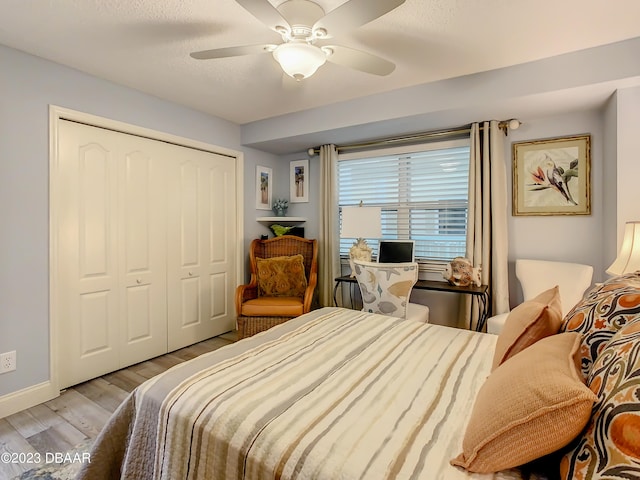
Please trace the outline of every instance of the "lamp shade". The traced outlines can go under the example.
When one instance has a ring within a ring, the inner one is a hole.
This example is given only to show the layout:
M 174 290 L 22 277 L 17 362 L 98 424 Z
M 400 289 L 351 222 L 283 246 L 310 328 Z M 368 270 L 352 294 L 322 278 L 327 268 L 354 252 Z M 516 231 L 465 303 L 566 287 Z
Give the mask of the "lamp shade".
M 340 236 L 343 238 L 378 238 L 382 237 L 381 224 L 381 207 L 375 207 L 353 206 L 350 207 L 346 206 L 342 208 L 342 217 L 341 232 Z
M 640 222 L 635 221 L 625 223 L 624 237 L 620 251 L 617 257 L 610 267 L 605 271 L 611 275 L 620 275 L 626 273 L 634 272 L 640 269 Z
M 327 56 L 319 47 L 303 42 L 298 42 L 292 41 L 292 42 L 281 44 L 272 53 L 274 57 L 278 62 L 285 73 L 297 80 L 307 78 L 315 73 L 317 69 L 325 63 Z

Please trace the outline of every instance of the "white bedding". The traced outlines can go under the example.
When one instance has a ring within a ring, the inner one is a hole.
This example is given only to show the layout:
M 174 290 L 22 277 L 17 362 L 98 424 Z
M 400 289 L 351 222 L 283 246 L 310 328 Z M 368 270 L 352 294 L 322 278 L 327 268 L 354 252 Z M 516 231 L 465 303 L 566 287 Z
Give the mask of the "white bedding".
M 492 475 L 473 475 L 448 464 L 458 454 L 476 393 L 489 374 L 496 336 L 337 308 L 324 308 L 178 367 L 140 386 L 116 414 L 103 433 L 92 455 L 92 463 L 79 478 L 176 479 L 392 479 L 461 479 L 521 478 L 516 470 Z M 127 445 L 120 449 L 114 438 L 121 438 Z

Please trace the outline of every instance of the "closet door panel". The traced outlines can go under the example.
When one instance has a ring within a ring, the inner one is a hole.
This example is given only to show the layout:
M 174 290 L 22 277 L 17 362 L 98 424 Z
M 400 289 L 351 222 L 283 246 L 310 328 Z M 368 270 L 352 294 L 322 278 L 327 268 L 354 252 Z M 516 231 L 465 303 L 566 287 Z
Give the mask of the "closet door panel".
M 166 216 L 164 159 L 158 151 L 162 143 L 62 120 L 59 125 L 59 150 L 56 182 L 58 194 L 58 265 L 60 316 L 59 350 L 60 368 L 60 387 L 66 387 L 166 352 Z
M 111 327 L 110 317 L 112 316 L 114 301 L 113 295 L 108 291 L 96 291 L 96 292 L 81 294 L 79 298 L 79 319 L 80 351 L 80 359 L 84 361 L 91 361 L 92 358 L 97 358 L 102 354 L 107 354 L 107 359 L 114 350 L 114 333 Z
M 180 236 L 180 265 L 185 270 L 191 268 L 192 270 L 200 267 L 200 250 L 199 246 L 201 225 L 199 200 L 201 187 L 201 168 L 196 162 L 188 160 L 180 165 L 179 172 L 179 189 L 178 193 L 179 211 L 179 224 L 173 227 L 178 227 Z
M 166 301 L 166 242 L 165 161 L 161 152 L 162 144 L 151 140 L 127 136 L 121 144 L 123 150 L 119 173 L 120 223 L 120 269 L 121 273 L 120 296 L 121 351 L 120 367 L 127 366 L 167 352 Z
M 80 262 L 80 275 L 82 280 L 101 278 L 113 278 L 114 271 L 113 264 L 112 235 L 115 231 L 113 219 L 115 212 L 115 200 L 111 191 L 114 183 L 113 155 L 111 151 L 99 144 L 92 142 L 79 147 L 77 151 L 79 195 L 82 200 L 79 206 L 77 221 L 78 221 L 79 241 L 78 250 Z
M 228 276 L 226 272 L 216 273 L 210 276 L 210 290 L 209 297 L 211 301 L 210 309 L 212 318 L 221 317 L 229 314 L 228 292 L 229 288 Z
M 152 298 L 151 289 L 149 285 L 128 287 L 126 290 L 126 316 L 128 320 L 126 323 L 126 342 L 129 344 L 147 340 L 153 337 L 152 316 Z
M 56 180 L 58 200 L 57 218 L 58 222 L 57 240 L 58 250 L 57 287 L 62 293 L 58 298 L 59 317 L 60 387 L 64 388 L 119 368 L 118 337 L 117 195 L 114 189 L 117 173 L 114 159 L 117 155 L 105 138 L 88 135 L 86 126 L 68 122 L 61 122 Z
M 204 320 L 207 315 L 203 289 L 207 288 L 207 279 L 203 277 L 202 234 L 207 222 L 203 219 L 204 207 L 201 201 L 202 191 L 205 186 L 202 179 L 203 169 L 193 152 L 188 152 L 181 156 L 178 164 L 169 167 L 174 173 L 168 177 L 175 180 L 169 185 L 170 197 L 169 203 L 174 207 L 170 210 L 168 236 L 169 241 L 168 256 L 169 277 L 168 282 L 168 349 L 172 351 L 197 342 L 208 337 Z
M 208 172 L 208 193 L 210 233 L 208 239 L 209 248 L 208 257 L 208 269 L 210 277 L 210 309 L 211 319 L 214 323 L 218 320 L 219 326 L 228 325 L 227 319 L 236 315 L 233 309 L 233 294 L 235 290 L 235 284 L 230 284 L 235 268 L 234 256 L 235 248 L 229 243 L 235 239 L 234 231 L 236 227 L 235 220 L 235 197 L 234 192 L 235 178 L 229 160 L 218 156 L 216 163 L 210 166 Z
M 235 319 L 229 307 L 232 303 L 230 282 L 235 282 L 235 275 L 228 270 L 235 269 L 235 263 L 228 251 L 230 245 L 236 249 L 235 228 L 235 159 L 199 151 L 193 149 L 175 168 L 174 174 L 167 178 L 176 180 L 169 186 L 169 210 L 168 305 L 169 351 L 174 350 L 234 329 Z
M 186 278 L 181 280 L 181 310 L 179 319 L 180 321 L 179 327 L 182 329 L 188 329 L 196 326 L 200 324 L 202 315 L 200 305 L 200 280 L 197 276 L 196 278 Z

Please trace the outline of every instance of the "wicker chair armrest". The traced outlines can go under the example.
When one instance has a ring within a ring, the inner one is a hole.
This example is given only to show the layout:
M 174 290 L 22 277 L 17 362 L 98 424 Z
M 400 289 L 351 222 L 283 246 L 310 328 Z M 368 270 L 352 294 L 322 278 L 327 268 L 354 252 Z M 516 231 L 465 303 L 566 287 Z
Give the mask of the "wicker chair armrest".
M 258 289 L 257 285 L 251 284 L 247 284 L 238 286 L 236 290 L 235 302 L 236 306 L 236 312 L 238 316 L 240 315 L 242 306 L 243 303 L 248 300 L 258 298 Z

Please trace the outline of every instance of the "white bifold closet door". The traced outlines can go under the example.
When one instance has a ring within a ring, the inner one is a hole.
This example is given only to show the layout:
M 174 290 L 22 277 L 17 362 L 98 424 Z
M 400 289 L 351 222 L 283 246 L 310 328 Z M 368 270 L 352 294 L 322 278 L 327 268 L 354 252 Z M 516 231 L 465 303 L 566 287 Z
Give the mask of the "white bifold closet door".
M 205 152 L 193 150 L 187 158 L 180 155 L 183 149 L 169 144 L 167 151 L 173 158 L 168 164 L 168 211 L 170 222 L 168 233 L 168 318 L 168 350 L 172 351 L 235 328 L 235 314 L 234 305 L 237 239 L 235 232 L 237 223 L 234 162 L 230 158 Z
M 235 159 L 229 157 L 68 121 L 59 121 L 58 160 L 55 174 L 57 242 L 58 316 L 59 386 L 63 388 L 231 330 L 234 324 L 232 291 L 235 284 Z

